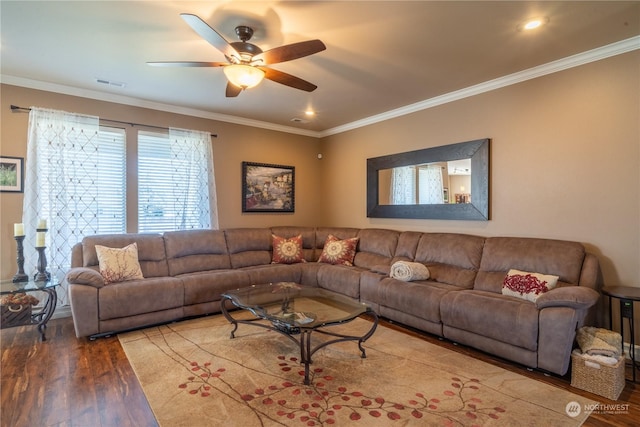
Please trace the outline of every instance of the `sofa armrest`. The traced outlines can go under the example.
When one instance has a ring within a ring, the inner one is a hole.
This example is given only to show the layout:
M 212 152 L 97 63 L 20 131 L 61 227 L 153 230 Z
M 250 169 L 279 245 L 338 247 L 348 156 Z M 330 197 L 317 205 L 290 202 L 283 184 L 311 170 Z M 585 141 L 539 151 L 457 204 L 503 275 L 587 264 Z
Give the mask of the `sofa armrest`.
M 66 276 L 66 280 L 71 284 L 79 284 L 92 286 L 96 288 L 100 288 L 104 286 L 105 282 L 103 276 L 97 271 L 93 269 L 85 267 L 79 267 L 70 269 Z
M 576 286 L 566 286 L 564 287 L 556 288 L 539 296 L 536 301 L 536 305 L 539 310 L 548 307 L 568 307 L 576 309 L 587 309 L 595 304 L 598 300 L 600 295 L 594 290 L 588 287 Z

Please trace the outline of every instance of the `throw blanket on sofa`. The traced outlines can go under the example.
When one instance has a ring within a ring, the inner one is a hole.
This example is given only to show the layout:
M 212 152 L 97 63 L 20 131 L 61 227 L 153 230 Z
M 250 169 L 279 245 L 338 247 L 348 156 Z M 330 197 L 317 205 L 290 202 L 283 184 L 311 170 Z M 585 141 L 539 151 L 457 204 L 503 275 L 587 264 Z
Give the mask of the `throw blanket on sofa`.
M 430 273 L 427 267 L 423 263 L 415 262 L 397 261 L 392 266 L 390 272 L 390 277 L 403 281 L 425 280 L 430 277 Z
M 617 358 L 621 356 L 622 352 L 622 338 L 620 334 L 616 332 L 604 329 L 589 326 L 580 328 L 577 333 L 576 339 L 583 353 L 590 355 L 598 355 Z

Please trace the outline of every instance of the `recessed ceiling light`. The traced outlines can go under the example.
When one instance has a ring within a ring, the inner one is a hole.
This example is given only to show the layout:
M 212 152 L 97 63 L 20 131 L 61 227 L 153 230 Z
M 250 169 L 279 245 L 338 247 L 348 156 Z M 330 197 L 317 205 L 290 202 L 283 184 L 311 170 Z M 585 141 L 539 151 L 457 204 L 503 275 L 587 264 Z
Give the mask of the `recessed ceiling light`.
M 548 23 L 549 21 L 550 20 L 546 17 L 537 17 L 528 20 L 519 25 L 518 28 L 519 31 L 526 31 L 535 29 L 540 27 Z
M 305 110 L 305 115 L 308 116 L 313 116 L 315 115 L 315 111 L 311 110 L 307 110 L 306 112 Z

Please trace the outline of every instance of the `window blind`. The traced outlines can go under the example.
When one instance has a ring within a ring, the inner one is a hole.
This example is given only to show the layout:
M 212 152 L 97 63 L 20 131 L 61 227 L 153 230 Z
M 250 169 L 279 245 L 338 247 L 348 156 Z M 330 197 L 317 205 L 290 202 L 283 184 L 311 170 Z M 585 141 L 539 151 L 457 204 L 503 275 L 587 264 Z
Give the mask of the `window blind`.
M 210 228 L 209 199 L 202 196 L 209 193 L 209 183 L 207 171 L 207 158 L 204 152 L 204 144 L 210 144 L 209 137 L 200 144 L 196 141 L 189 144 L 183 140 L 172 140 L 168 134 L 163 134 L 141 131 L 138 135 L 138 232 L 159 232 L 188 229 Z
M 98 178 L 96 183 L 98 198 L 98 208 L 96 214 L 99 234 L 110 233 L 126 233 L 126 135 L 124 129 L 101 127 L 99 133 L 97 152 L 97 174 Z

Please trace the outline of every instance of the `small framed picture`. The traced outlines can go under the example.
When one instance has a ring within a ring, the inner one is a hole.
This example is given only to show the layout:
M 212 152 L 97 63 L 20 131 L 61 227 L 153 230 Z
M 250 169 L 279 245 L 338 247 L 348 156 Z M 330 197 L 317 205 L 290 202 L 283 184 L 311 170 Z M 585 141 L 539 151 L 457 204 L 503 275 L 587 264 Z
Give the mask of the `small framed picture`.
M 0 192 L 13 192 L 22 193 L 24 190 L 24 158 L 16 157 L 0 156 Z
M 260 163 L 242 162 L 242 212 L 294 212 L 294 202 L 295 168 L 292 166 L 286 166 Z

